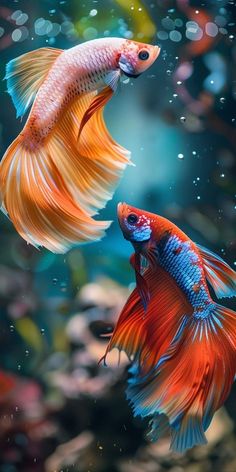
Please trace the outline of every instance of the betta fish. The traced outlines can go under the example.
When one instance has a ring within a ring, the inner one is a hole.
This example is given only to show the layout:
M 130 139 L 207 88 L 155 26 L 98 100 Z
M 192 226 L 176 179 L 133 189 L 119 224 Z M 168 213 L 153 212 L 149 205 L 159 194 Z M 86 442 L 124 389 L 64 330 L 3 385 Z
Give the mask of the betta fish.
M 131 77 L 136 77 L 151 66 L 159 54 L 159 47 L 120 38 L 104 38 L 86 42 L 65 51 L 53 48 L 43 48 L 29 52 L 9 62 L 6 68 L 7 89 L 16 108 L 18 117 L 22 117 L 31 106 L 31 110 L 23 130 L 8 148 L 2 160 L 0 168 L 0 189 L 3 212 L 9 216 L 19 234 L 28 242 L 36 246 L 43 246 L 56 253 L 63 253 L 76 244 L 100 239 L 110 223 L 103 221 L 97 221 L 92 218 L 106 203 L 111 197 L 124 169 L 129 162 L 129 152 L 114 141 L 107 130 L 103 118 L 103 108 L 116 90 L 121 74 Z
M 135 414 L 150 419 L 149 439 L 155 441 L 169 429 L 171 436 L 171 449 L 181 453 L 194 446 L 206 443 L 205 432 L 210 424 L 215 411 L 222 406 L 229 394 L 235 377 L 236 365 L 236 313 L 230 309 L 220 305 L 212 299 L 208 286 L 208 282 L 218 298 L 236 296 L 236 274 L 219 256 L 195 243 L 173 223 L 165 218 L 122 203 L 118 207 L 118 217 L 120 226 L 124 236 L 134 246 L 134 253 L 131 257 L 131 262 L 136 274 L 137 285 L 123 309 L 108 345 L 104 359 L 109 351 L 114 348 L 125 351 L 131 361 L 130 376 L 127 392 L 127 397 Z

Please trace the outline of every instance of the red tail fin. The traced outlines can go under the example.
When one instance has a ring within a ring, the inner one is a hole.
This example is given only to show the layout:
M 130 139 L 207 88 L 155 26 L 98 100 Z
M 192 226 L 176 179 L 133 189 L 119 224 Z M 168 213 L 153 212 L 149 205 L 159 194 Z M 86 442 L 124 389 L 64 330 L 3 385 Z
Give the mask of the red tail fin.
M 204 432 L 208 427 L 214 413 L 224 402 L 229 394 L 235 376 L 236 366 L 236 317 L 233 311 L 218 305 L 213 304 L 213 309 L 210 315 L 203 319 L 188 318 L 180 328 L 169 347 L 158 360 L 154 368 L 145 375 L 138 369 L 132 368 L 133 376 L 127 391 L 127 395 L 132 405 L 136 415 L 153 417 L 151 428 L 149 435 L 155 438 L 156 434 L 155 427 L 157 415 L 165 414 L 168 418 L 172 433 L 171 449 L 181 452 L 197 444 L 204 444 L 206 440 Z
M 124 307 L 107 348 L 106 354 L 115 347 L 120 350 L 124 350 L 129 357 L 138 355 L 143 372 L 147 372 L 154 367 L 157 361 L 166 350 L 170 344 L 178 330 L 180 322 L 184 315 L 191 315 L 193 310 L 183 294 L 169 274 L 159 266 L 154 269 L 147 269 L 143 276 L 148 286 L 150 294 L 150 300 L 145 311 L 138 289 L 133 291 Z

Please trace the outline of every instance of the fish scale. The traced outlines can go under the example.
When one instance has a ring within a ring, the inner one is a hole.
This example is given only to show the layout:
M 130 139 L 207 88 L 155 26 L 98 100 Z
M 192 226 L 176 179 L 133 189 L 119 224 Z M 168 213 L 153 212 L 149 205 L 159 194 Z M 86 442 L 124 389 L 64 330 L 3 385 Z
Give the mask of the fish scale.
M 205 310 L 204 305 L 209 303 L 211 300 L 209 292 L 203 278 L 203 270 L 201 267 L 201 261 L 199 256 L 192 248 L 190 242 L 183 242 L 181 239 L 174 235 L 169 237 L 168 239 L 164 238 L 164 241 L 161 240 L 157 246 L 158 252 L 158 259 L 160 264 L 176 281 L 179 287 L 183 290 L 194 309 L 198 309 L 201 308 Z M 199 290 L 196 294 L 194 290 L 194 286 L 199 284 Z

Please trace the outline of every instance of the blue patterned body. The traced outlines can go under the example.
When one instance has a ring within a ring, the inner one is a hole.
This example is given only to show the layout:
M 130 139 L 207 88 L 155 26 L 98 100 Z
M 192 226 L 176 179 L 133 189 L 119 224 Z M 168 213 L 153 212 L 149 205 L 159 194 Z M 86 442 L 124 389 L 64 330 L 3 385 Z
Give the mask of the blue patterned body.
M 194 309 L 195 317 L 204 318 L 211 312 L 214 304 L 211 298 L 205 281 L 205 277 L 202 264 L 200 257 L 193 247 L 191 241 L 183 241 L 175 235 L 169 235 L 163 237 L 157 245 L 158 257 L 158 262 L 175 280 L 186 296 L 188 300 Z

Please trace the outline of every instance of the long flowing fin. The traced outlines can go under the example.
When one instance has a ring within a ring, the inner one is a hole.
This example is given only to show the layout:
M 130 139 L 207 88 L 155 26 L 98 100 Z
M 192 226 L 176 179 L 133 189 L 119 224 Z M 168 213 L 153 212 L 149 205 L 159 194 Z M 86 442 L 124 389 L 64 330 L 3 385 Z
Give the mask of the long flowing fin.
M 172 434 L 172 442 L 171 446 L 175 451 L 182 452 L 186 449 L 196 444 L 205 444 L 204 432 L 208 427 L 215 411 L 223 404 L 230 392 L 231 387 L 235 377 L 236 365 L 236 315 L 234 311 L 213 303 L 210 311 L 205 318 L 198 319 L 194 316 L 188 317 L 183 329 L 178 331 L 169 346 L 157 361 L 155 367 L 144 374 L 140 366 L 130 371 L 132 376 L 127 391 L 127 396 L 133 408 L 135 415 L 148 416 L 154 416 L 164 414 L 168 417 Z M 155 427 L 151 432 L 155 438 Z
M 148 303 L 150 300 L 150 295 L 148 285 L 146 279 L 142 276 L 141 271 L 141 255 L 138 253 L 133 253 L 130 258 L 130 263 L 131 265 L 135 271 L 136 283 L 137 289 L 143 304 L 144 309 L 146 310 Z
M 199 445 L 203 445 L 207 443 L 207 440 L 203 428 L 201 415 L 200 417 L 196 414 L 191 416 L 190 414 L 186 415 L 182 420 L 178 430 L 171 429 L 171 442 L 170 449 L 174 451 L 182 454 L 188 449 L 194 446 Z
M 178 331 L 181 319 L 184 313 L 190 316 L 192 312 L 192 308 L 185 297 L 172 278 L 165 270 L 158 266 L 153 270 L 149 267 L 143 275 L 148 285 L 150 292 L 150 300 L 145 310 L 137 288 L 135 288 L 124 307 L 107 348 L 107 353 L 115 347 L 120 350 L 124 350 L 129 357 L 138 358 L 142 375 L 151 371 L 155 366 L 159 359 L 165 352 Z
M 7 81 L 7 90 L 11 97 L 17 111 L 17 117 L 23 116 L 32 103 L 40 86 L 41 86 L 52 65 L 58 57 L 63 52 L 61 49 L 51 48 L 45 48 L 47 47 L 31 51 L 12 60 L 7 64 L 5 78 Z
M 205 248 L 199 245 L 197 245 L 204 262 L 204 266 L 206 277 L 209 282 L 212 286 L 214 290 L 217 297 L 220 298 L 228 297 L 232 297 L 236 296 L 236 273 L 222 258 Z
M 107 86 L 95 97 L 86 111 L 83 116 L 81 121 L 78 136 L 78 140 L 85 125 L 97 111 L 105 106 L 105 104 L 109 101 L 113 94 L 113 91 L 111 87 Z
M 75 245 L 99 239 L 104 235 L 104 231 L 109 226 L 109 222 L 96 221 L 86 214 L 82 209 L 73 199 L 69 191 L 63 176 L 55 165 L 54 156 L 51 152 L 53 147 L 51 139 L 46 146 L 32 151 L 25 146 L 23 136 L 19 135 L 6 152 L 1 165 L 1 187 L 3 195 L 3 204 L 5 209 L 20 235 L 29 243 L 35 246 L 43 246 L 56 253 L 63 253 Z M 68 158 L 70 157 L 68 150 Z
M 30 148 L 24 140 L 27 133 L 27 123 L 23 131 L 7 150 L 1 164 L 0 186 L 3 199 L 3 210 L 6 211 L 18 231 L 26 241 L 37 246 L 44 246 L 54 252 L 65 252 L 76 244 L 97 240 L 102 237 L 111 222 L 96 221 L 91 218 L 112 196 L 124 169 L 129 162 L 129 152 L 117 144 L 111 137 L 105 125 L 103 118 L 103 108 L 98 109 L 84 127 L 79 140 L 77 138 L 81 122 L 86 111 L 95 97 L 95 92 L 78 98 L 75 102 L 71 104 L 54 129 L 50 136 L 38 147 Z
M 103 108 L 98 108 L 94 114 L 92 114 L 89 120 L 84 127 L 79 139 L 77 140 L 78 133 L 84 116 L 96 97 L 96 92 L 82 96 L 73 103 L 55 130 L 55 138 L 52 143 L 55 148 L 52 152 L 55 160 L 55 164 L 60 171 L 68 185 L 74 198 L 84 210 L 90 215 L 96 214 L 99 209 L 103 208 L 108 200 L 110 200 L 126 166 L 129 162 L 130 154 L 127 150 L 113 140 L 106 127 L 103 117 Z

